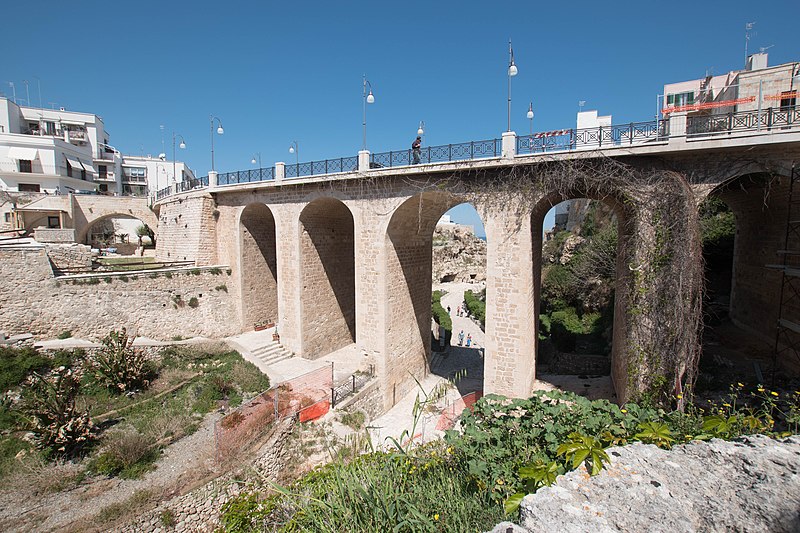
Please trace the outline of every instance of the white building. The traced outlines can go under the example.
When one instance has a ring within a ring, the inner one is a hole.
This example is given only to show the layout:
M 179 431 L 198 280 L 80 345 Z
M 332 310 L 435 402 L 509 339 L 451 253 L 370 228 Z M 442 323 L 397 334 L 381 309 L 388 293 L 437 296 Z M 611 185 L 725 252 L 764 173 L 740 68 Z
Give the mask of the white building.
M 143 195 L 176 182 L 194 178 L 192 171 L 183 163 L 157 158 L 124 155 L 109 144 L 109 136 L 101 117 L 94 114 L 20 106 L 4 97 L 0 97 L 0 188 L 5 191 L 55 194 L 79 191 L 93 191 L 116 195 Z

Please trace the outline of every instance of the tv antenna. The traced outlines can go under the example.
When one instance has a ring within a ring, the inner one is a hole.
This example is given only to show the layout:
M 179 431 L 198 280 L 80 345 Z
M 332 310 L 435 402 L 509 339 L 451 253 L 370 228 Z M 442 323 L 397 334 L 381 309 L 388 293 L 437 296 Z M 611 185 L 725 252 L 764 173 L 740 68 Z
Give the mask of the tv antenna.
M 578 104 L 579 108 L 579 112 L 582 112 L 583 107 L 586 105 L 586 101 L 584 100 L 579 100 Z
M 769 49 L 775 46 L 774 44 L 765 47 L 761 47 L 759 48 L 759 52 L 763 54 L 764 53 Z
M 756 34 L 753 30 L 753 28 L 756 23 L 755 21 L 753 22 L 749 22 L 745 24 L 745 65 L 746 67 L 748 56 L 748 47 L 750 38 Z

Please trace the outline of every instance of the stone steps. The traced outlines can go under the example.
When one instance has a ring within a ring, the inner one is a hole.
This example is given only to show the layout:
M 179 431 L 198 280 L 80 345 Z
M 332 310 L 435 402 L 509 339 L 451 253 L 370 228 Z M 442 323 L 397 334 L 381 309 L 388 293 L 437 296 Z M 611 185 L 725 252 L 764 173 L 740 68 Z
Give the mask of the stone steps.
M 286 349 L 279 342 L 273 341 L 252 350 L 251 355 L 267 366 L 273 365 L 281 361 L 294 357 L 294 353 Z

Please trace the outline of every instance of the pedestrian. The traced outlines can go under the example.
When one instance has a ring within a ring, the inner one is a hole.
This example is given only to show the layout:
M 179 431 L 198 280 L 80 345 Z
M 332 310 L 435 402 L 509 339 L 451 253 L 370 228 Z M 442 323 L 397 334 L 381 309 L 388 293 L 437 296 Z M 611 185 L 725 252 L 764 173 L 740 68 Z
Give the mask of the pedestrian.
M 460 317 L 461 315 L 461 306 L 460 304 L 457 308 L 457 316 Z
M 421 144 L 421 137 L 417 136 L 415 140 L 413 141 L 412 146 L 413 164 L 420 164 Z
M 465 335 L 463 329 L 459 332 L 458 337 L 458 345 L 461 346 L 463 345 Z
M 472 340 L 471 334 L 468 334 L 466 340 L 466 346 L 469 347 L 471 346 Z
M 449 316 L 451 313 L 451 307 L 449 306 L 447 306 L 447 311 Z

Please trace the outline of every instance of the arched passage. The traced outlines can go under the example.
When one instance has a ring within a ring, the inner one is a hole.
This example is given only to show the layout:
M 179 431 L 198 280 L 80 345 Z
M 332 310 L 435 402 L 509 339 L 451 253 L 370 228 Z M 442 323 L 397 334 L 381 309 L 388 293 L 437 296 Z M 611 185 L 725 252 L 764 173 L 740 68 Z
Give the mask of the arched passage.
M 275 220 L 271 210 L 265 204 L 249 204 L 241 213 L 239 224 L 239 232 L 242 320 L 243 330 L 249 330 L 257 324 L 274 323 L 278 321 L 278 310 L 276 242 Z
M 354 219 L 348 207 L 336 198 L 320 198 L 309 203 L 300 214 L 300 224 L 301 302 L 302 354 L 304 358 L 316 359 L 356 341 L 355 300 Z
M 94 248 L 102 248 L 113 247 L 117 249 L 120 254 L 127 255 L 132 254 L 139 244 L 139 229 L 146 223 L 134 216 L 122 213 L 106 215 L 96 219 L 83 229 L 82 233 L 75 238 L 77 242 L 89 245 Z M 142 244 L 153 244 L 147 236 Z M 148 226 L 151 231 L 156 231 L 154 227 Z
M 431 339 L 432 238 L 436 223 L 447 210 L 459 202 L 448 193 L 430 192 L 416 195 L 403 202 L 393 213 L 387 228 L 386 239 L 386 314 L 387 318 L 386 353 L 386 394 L 392 406 L 415 386 L 414 378 L 421 379 L 430 371 Z
M 608 379 L 587 377 L 608 375 L 626 358 L 620 355 L 625 348 L 625 301 L 614 297 L 629 275 L 622 253 L 626 239 L 626 212 L 610 195 L 599 201 L 575 195 L 567 196 L 553 193 L 536 203 L 531 218 L 536 315 L 539 341 L 537 352 L 537 369 L 544 368 L 549 372 L 543 379 L 557 386 L 592 397 L 613 398 L 612 386 Z M 571 200 L 566 209 L 556 214 L 554 233 L 543 248 L 543 225 L 545 216 L 553 206 L 563 206 L 565 200 Z M 546 267 L 547 279 L 542 279 L 544 261 L 555 263 Z M 568 375 L 581 375 L 584 379 L 576 380 Z
M 604 203 L 583 198 L 578 198 L 560 203 L 550 210 L 542 228 L 543 238 L 539 300 L 537 366 L 538 379 L 592 398 L 611 398 L 610 370 L 617 260 L 618 224 L 616 211 Z

